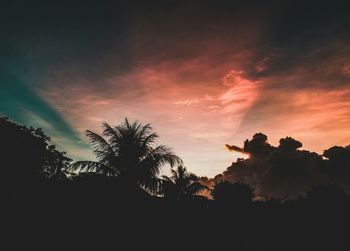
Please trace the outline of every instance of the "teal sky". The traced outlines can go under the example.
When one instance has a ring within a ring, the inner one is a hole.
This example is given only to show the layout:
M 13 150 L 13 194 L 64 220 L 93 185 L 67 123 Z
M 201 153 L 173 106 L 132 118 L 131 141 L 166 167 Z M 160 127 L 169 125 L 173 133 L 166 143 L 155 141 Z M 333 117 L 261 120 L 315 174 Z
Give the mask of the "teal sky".
M 321 153 L 333 145 L 344 146 L 350 144 L 350 23 L 349 8 L 340 4 L 326 5 L 318 1 L 251 1 L 191 1 L 114 1 L 104 4 L 92 1 L 55 1 L 36 3 L 29 1 L 13 0 L 0 4 L 0 113 L 19 123 L 44 129 L 53 142 L 75 159 L 93 158 L 85 136 L 85 129 L 101 132 L 101 123 L 105 121 L 113 125 L 119 124 L 125 117 L 146 124 L 150 123 L 160 137 L 159 143 L 168 145 L 182 158 L 189 170 L 199 175 L 213 176 L 225 170 L 241 154 L 224 151 L 224 144 L 242 146 L 244 141 L 258 132 L 266 133 L 272 145 L 278 145 L 279 139 L 290 136 L 302 142 L 304 148 Z
M 31 81 L 29 76 L 21 75 L 19 69 L 15 70 L 9 68 L 11 61 L 20 60 L 14 57 L 5 61 L 9 64 L 6 68 L 3 63 L 0 72 L 0 81 L 1 85 L 0 96 L 0 114 L 9 118 L 18 123 L 37 128 L 43 128 L 45 132 L 61 150 L 70 151 L 69 156 L 79 160 L 85 155 L 90 158 L 90 147 L 81 138 L 77 133 L 65 120 L 59 112 L 38 95 L 34 89 L 27 84 L 33 81 L 38 81 L 33 77 Z

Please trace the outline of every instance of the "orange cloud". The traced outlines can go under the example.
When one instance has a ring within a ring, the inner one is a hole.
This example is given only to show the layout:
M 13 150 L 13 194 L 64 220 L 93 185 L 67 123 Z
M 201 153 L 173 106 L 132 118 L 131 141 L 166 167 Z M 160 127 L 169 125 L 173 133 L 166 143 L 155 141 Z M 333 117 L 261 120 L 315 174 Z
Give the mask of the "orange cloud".
M 116 61 L 105 62 L 110 70 L 106 76 L 97 76 L 93 78 L 87 73 L 82 72 L 72 74 L 70 69 L 55 70 L 55 74 L 47 79 L 47 85 L 39 91 L 44 98 L 61 112 L 74 128 L 84 135 L 84 129 L 99 131 L 102 119 L 116 125 L 125 117 L 145 123 L 151 123 L 160 135 L 161 142 L 170 145 L 185 161 L 190 170 L 200 175 L 214 176 L 231 164 L 233 158 L 241 156 L 237 153 L 231 153 L 221 150 L 224 142 L 240 143 L 258 131 L 269 135 L 272 143 L 276 143 L 280 137 L 292 136 L 301 140 L 308 149 L 320 151 L 336 144 L 345 144 L 350 142 L 349 99 L 349 82 L 348 66 L 350 62 L 348 46 L 336 43 L 325 47 L 319 46 L 301 55 L 289 48 L 285 49 L 264 46 L 267 41 L 262 34 L 267 30 L 268 22 L 263 15 L 252 19 L 242 16 L 239 21 L 229 25 L 222 21 L 213 26 L 209 32 L 199 26 L 195 29 L 183 30 L 171 22 L 167 25 L 149 20 L 132 24 L 126 39 L 128 45 L 127 58 L 132 62 Z

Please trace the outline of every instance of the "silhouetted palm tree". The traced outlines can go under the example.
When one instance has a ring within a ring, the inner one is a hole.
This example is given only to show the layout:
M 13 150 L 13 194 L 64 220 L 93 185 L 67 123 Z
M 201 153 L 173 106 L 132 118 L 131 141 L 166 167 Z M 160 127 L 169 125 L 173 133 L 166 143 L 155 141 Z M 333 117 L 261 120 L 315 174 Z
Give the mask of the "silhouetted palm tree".
M 166 176 L 162 176 L 163 180 L 162 185 L 162 191 L 165 197 L 167 197 L 180 200 L 188 198 L 198 193 L 203 190 L 208 189 L 205 185 L 203 185 L 199 182 L 199 178 L 195 174 L 188 172 L 186 168 L 180 165 L 176 170 L 172 169 L 171 171 L 172 175 L 170 177 Z
M 156 145 L 157 134 L 152 131 L 152 127 L 149 124 L 143 125 L 137 122 L 130 123 L 126 118 L 123 124 L 113 127 L 104 121 L 103 126 L 104 130 L 102 136 L 91 131 L 87 131 L 86 134 L 89 138 L 94 150 L 97 161 L 77 161 L 70 166 L 69 171 L 80 172 L 93 172 L 110 176 L 118 176 L 124 181 L 129 184 L 136 184 L 145 189 L 153 193 L 158 192 L 160 185 L 160 180 L 158 176 L 162 166 L 169 163 L 172 168 L 176 164 L 181 164 L 182 160 L 177 156 L 167 147 L 163 145 Z

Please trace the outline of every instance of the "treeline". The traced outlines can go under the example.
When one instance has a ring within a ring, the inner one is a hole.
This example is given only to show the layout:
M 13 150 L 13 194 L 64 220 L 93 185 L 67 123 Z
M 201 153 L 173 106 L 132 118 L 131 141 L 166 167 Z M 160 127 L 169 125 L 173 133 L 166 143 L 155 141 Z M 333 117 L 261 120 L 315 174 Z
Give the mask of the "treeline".
M 307 151 L 300 151 L 301 143 L 289 137 L 281 140 L 278 147 L 270 146 L 264 134 L 258 134 L 244 143 L 244 152 L 249 153 L 251 158 L 236 161 L 223 174 L 211 179 L 200 178 L 186 170 L 180 157 L 176 156 L 167 146 L 157 144 L 158 135 L 149 126 L 126 120 L 123 124 L 114 127 L 104 122 L 102 135 L 87 130 L 87 134 L 96 156 L 96 161 L 73 161 L 67 157 L 65 152 L 58 151 L 41 129 L 27 128 L 1 117 L 0 121 L 1 192 L 5 238 L 12 249 L 24 243 L 29 247 L 42 248 L 80 249 L 91 248 L 104 250 L 108 247 L 118 250 L 311 250 L 331 249 L 339 250 L 343 245 L 347 246 L 347 231 L 340 230 L 349 224 L 350 197 L 346 192 L 349 181 L 349 147 L 334 147 L 324 152 L 323 156 Z M 165 165 L 171 165 L 171 176 L 160 176 L 160 170 Z M 210 199 L 199 194 L 209 194 Z

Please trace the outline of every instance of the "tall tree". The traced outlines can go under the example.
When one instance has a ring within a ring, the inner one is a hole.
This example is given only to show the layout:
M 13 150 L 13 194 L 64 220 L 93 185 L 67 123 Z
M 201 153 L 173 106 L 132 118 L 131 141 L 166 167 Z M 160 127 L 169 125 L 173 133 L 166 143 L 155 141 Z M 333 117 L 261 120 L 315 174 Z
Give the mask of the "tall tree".
M 144 125 L 137 122 L 130 123 L 126 118 L 123 124 L 113 127 L 104 121 L 103 126 L 104 130 L 102 136 L 96 133 L 88 130 L 86 134 L 90 141 L 97 161 L 78 161 L 72 164 L 68 170 L 72 172 L 90 172 L 119 177 L 123 181 L 130 185 L 137 185 L 152 193 L 159 191 L 160 185 L 159 173 L 162 166 L 168 164 L 172 167 L 177 164 L 181 164 L 182 160 L 177 156 L 165 145 L 157 145 L 156 142 L 158 135 L 154 132 L 150 124 Z
M 199 182 L 199 177 L 192 173 L 188 172 L 186 168 L 180 165 L 176 170 L 172 169 L 171 171 L 172 175 L 170 177 L 166 176 L 162 176 L 163 180 L 162 185 L 162 191 L 165 197 L 174 199 L 181 200 L 185 199 L 197 194 L 202 190 L 209 189 L 204 185 Z

